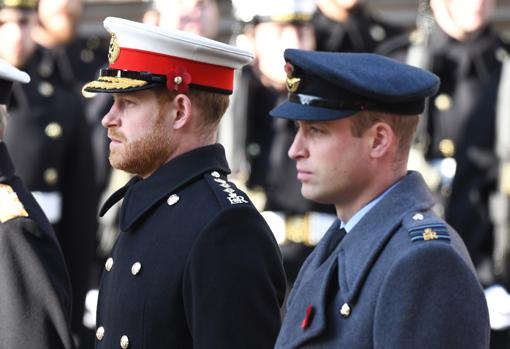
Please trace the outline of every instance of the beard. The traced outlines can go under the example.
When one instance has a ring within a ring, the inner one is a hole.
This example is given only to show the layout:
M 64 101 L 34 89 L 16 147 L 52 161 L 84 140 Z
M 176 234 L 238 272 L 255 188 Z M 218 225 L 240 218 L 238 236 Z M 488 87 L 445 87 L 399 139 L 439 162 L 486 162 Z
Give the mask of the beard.
M 110 151 L 109 160 L 112 167 L 125 171 L 129 173 L 138 175 L 144 178 L 150 175 L 165 163 L 170 158 L 176 147 L 174 142 L 164 127 L 162 127 L 163 122 L 163 118 L 160 116 L 152 128 L 147 131 L 142 137 L 133 141 L 127 141 L 125 137 L 121 134 L 117 133 L 112 129 L 109 130 L 109 135 L 123 142 L 121 147 L 115 148 Z

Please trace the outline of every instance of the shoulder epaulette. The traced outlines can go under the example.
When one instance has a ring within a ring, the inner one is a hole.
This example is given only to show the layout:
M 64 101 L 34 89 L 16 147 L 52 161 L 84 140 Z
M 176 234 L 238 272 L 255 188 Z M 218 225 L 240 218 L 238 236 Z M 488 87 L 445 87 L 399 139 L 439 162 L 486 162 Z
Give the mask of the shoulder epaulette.
M 223 179 L 219 172 L 214 171 L 209 174 L 206 174 L 205 176 L 207 180 L 211 185 L 219 201 L 223 203 L 232 205 L 243 204 L 251 204 L 245 193 L 241 192 L 235 185 L 227 180 L 225 176 Z
M 0 184 L 0 222 L 3 223 L 18 217 L 28 217 L 28 213 L 25 209 L 18 196 L 11 186 L 6 184 Z
M 441 240 L 446 241 L 450 241 L 450 238 L 448 230 L 448 225 L 436 215 L 432 212 L 415 212 L 404 218 L 403 225 L 407 230 L 410 238 L 412 242 L 423 241 Z

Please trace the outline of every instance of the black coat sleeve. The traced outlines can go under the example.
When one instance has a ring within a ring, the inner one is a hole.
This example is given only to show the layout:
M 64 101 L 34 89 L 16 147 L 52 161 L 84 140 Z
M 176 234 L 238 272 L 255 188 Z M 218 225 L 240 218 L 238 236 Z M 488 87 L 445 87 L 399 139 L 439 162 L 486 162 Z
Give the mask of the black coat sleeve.
M 203 230 L 192 251 L 185 270 L 183 291 L 186 316 L 194 340 L 193 347 L 197 349 L 234 348 L 256 349 L 273 348 L 281 323 L 280 309 L 285 291 L 285 279 L 279 251 L 271 232 L 262 218 L 252 206 L 230 208 L 223 211 L 209 224 Z

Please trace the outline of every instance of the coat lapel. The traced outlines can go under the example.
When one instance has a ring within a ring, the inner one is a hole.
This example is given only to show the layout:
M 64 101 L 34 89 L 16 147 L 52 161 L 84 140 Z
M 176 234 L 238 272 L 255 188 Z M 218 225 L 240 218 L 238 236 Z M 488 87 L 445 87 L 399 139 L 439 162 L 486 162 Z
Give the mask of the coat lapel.
M 122 231 L 128 231 L 143 215 L 164 198 L 190 182 L 201 176 L 205 173 L 213 171 L 218 171 L 224 174 L 231 173 L 226 161 L 223 147 L 219 144 L 215 144 L 195 149 L 177 157 L 161 167 L 151 176 L 143 180 L 137 177 L 130 180 L 127 185 L 115 192 L 105 203 L 99 214 L 103 215 L 113 204 L 124 198 L 121 210 L 120 221 L 120 227 Z
M 396 187 L 391 190 L 384 199 L 373 208 L 367 214 L 344 239 L 337 249 L 338 261 L 338 279 L 341 296 L 352 309 L 367 277 L 381 252 L 400 226 L 404 216 L 414 211 L 418 212 L 430 209 L 434 205 L 434 201 L 421 176 L 416 172 L 409 172 Z

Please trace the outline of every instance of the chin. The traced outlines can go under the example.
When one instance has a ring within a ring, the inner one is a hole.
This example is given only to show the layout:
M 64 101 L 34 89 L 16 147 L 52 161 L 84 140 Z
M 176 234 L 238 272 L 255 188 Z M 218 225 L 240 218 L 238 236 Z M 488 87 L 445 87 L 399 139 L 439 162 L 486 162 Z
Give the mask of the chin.
M 303 188 L 302 188 L 301 192 L 302 196 L 308 200 L 318 203 L 323 204 L 327 204 L 331 203 L 319 193 L 315 193 L 311 191 L 308 191 Z

